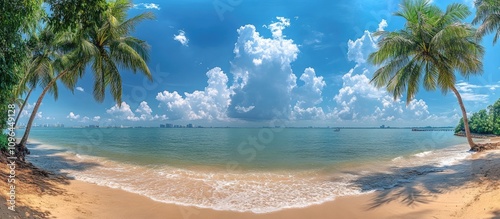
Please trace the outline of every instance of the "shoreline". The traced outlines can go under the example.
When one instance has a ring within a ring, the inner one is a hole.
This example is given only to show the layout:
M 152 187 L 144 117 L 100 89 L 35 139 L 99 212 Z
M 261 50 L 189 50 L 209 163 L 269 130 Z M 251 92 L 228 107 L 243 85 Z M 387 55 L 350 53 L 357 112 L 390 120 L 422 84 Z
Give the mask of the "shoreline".
M 500 217 L 500 206 L 494 206 L 496 201 L 500 199 L 500 151 L 494 150 L 474 154 L 473 158 L 460 161 L 461 169 L 468 170 L 461 173 L 450 171 L 422 173 L 417 173 L 418 178 L 393 188 L 360 195 L 340 196 L 334 200 L 301 208 L 290 208 L 268 213 L 259 213 L 223 211 L 158 202 L 142 195 L 72 179 L 64 175 L 50 174 L 47 178 L 30 167 L 19 171 L 19 177 L 20 181 L 18 195 L 19 211 L 13 216 L 10 211 L 3 208 L 0 211 L 0 218 L 26 218 L 19 215 L 31 215 L 31 218 L 65 218 L 69 215 L 79 218 L 163 218 L 167 215 L 171 218 L 301 218 L 309 217 L 318 218 L 362 218 L 369 217 L 373 218 L 408 217 L 412 218 L 441 215 L 437 218 L 463 218 L 480 215 L 484 218 L 495 218 Z M 0 186 L 6 188 L 7 184 L 3 181 Z M 5 169 L 1 173 L 4 178 Z M 454 182 L 448 182 L 452 177 Z M 1 203 L 4 207 L 7 203 Z

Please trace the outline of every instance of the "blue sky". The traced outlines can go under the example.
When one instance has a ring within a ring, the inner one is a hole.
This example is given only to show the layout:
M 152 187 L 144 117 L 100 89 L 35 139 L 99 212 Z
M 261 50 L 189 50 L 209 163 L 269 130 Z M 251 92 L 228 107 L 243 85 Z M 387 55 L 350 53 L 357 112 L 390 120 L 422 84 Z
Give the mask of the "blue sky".
M 59 100 L 55 101 L 49 96 L 45 98 L 37 116 L 36 124 L 51 124 L 62 123 L 69 127 L 94 124 L 107 125 L 130 125 L 157 126 L 162 123 L 181 124 L 247 126 L 267 124 L 274 119 L 291 126 L 376 126 L 384 124 L 394 126 L 456 125 L 461 114 L 455 97 L 452 93 L 443 96 L 440 91 L 426 92 L 423 88 L 413 101 L 408 104 L 401 100 L 394 101 L 384 90 L 378 90 L 368 83 L 376 68 L 366 63 L 366 56 L 376 50 L 376 38 L 371 34 L 379 29 L 394 30 L 404 27 L 403 20 L 392 15 L 398 8 L 399 1 L 356 0 L 320 1 L 305 2 L 301 1 L 201 0 L 177 0 L 163 1 L 134 1 L 134 8 L 128 12 L 132 15 L 152 10 L 157 19 L 141 23 L 133 35 L 148 42 L 151 46 L 149 66 L 155 80 L 152 84 L 139 74 L 135 75 L 130 71 L 122 69 L 123 85 L 123 103 L 120 109 L 108 94 L 103 103 L 97 103 L 92 96 L 92 74 L 87 74 L 78 83 L 78 88 L 72 93 L 61 85 Z M 500 45 L 493 46 L 491 36 L 486 36 L 483 41 L 486 51 L 484 62 L 484 75 L 467 80 L 460 78 L 456 86 L 461 92 L 469 112 L 477 111 L 491 104 L 500 97 Z M 25 123 L 30 110 L 41 90 L 36 90 L 20 123 Z M 433 0 L 441 8 L 452 2 L 460 2 L 472 6 L 471 0 L 457 1 Z

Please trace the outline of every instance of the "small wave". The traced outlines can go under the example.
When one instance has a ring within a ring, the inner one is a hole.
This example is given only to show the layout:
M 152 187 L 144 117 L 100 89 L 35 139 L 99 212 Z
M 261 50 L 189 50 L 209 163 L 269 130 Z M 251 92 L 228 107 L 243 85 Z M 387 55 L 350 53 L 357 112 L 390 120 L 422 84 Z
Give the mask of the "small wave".
M 429 155 L 433 153 L 433 151 L 424 151 L 426 152 L 421 152 L 413 155 L 413 156 L 420 157 L 424 157 Z
M 405 159 L 401 156 L 394 158 L 390 161 L 396 162 L 397 161 L 402 161 L 400 160 Z
M 336 172 L 334 177 L 314 170 L 307 171 L 259 172 L 240 172 L 192 167 L 183 169 L 166 166 L 141 166 L 117 162 L 103 158 L 73 153 L 63 153 L 59 155 L 77 162 L 98 163 L 98 165 L 76 170 L 63 163 L 56 162 L 48 156 L 54 156 L 42 153 L 44 148 L 41 144 L 41 150 L 33 149 L 34 156 L 30 155 L 35 164 L 47 169 L 58 169 L 79 180 L 143 195 L 156 201 L 185 206 L 193 206 L 217 210 L 260 213 L 267 213 L 289 208 L 301 208 L 326 202 L 331 201 L 340 196 L 355 195 L 392 188 L 413 181 L 416 177 L 430 173 L 443 171 L 444 166 L 451 165 L 468 157 L 469 153 L 460 153 L 460 147 L 445 150 L 427 151 L 407 157 L 400 156 L 391 160 L 402 165 L 405 171 L 390 171 L 377 177 L 377 173 L 380 169 L 375 168 L 370 170 L 347 174 Z M 422 162 L 434 166 L 430 168 L 420 168 Z M 374 174 L 376 177 L 368 177 Z

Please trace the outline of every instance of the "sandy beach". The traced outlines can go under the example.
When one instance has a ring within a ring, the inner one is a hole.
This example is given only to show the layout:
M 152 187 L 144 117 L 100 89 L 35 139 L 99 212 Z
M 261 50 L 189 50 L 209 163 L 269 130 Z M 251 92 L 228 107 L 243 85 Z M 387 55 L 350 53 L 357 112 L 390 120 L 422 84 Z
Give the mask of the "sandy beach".
M 289 219 L 300 218 L 500 218 L 500 151 L 492 150 L 474 154 L 472 158 L 463 161 L 448 168 L 444 171 L 432 173 L 416 173 L 418 178 L 394 188 L 355 196 L 338 197 L 333 201 L 304 208 L 288 209 L 275 212 L 261 214 L 221 211 L 176 205 L 157 202 L 141 195 L 75 180 L 67 176 L 49 173 L 32 166 L 16 167 L 16 212 L 7 209 L 7 198 L 8 186 L 5 179 L 0 182 L 2 190 L 0 202 L 0 218 L 105 218 L 109 219 L 136 218 L 209 219 L 257 218 L 261 219 L 270 218 L 285 218 Z M 2 168 L 0 172 L 2 178 L 8 178 L 7 168 Z M 397 171 L 407 171 L 403 169 Z

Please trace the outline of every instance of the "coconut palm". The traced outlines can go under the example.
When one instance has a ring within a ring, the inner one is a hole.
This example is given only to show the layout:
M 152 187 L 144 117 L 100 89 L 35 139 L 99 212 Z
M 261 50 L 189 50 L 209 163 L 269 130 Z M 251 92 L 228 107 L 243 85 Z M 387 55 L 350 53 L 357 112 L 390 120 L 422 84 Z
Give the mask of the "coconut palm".
M 473 24 L 477 24 L 482 23 L 477 30 L 478 36 L 482 37 L 487 34 L 492 33 L 496 34 L 494 36 L 493 43 L 496 43 L 500 35 L 500 1 L 496 0 L 477 0 L 474 2 L 476 9 L 476 16 L 473 21 Z
M 94 78 L 94 87 L 93 92 L 94 98 L 101 103 L 104 99 L 106 87 L 110 87 L 110 92 L 117 104 L 121 105 L 122 88 L 121 77 L 119 69 L 130 69 L 134 73 L 141 72 L 152 81 L 152 77 L 150 71 L 146 63 L 149 58 L 148 51 L 149 46 L 146 42 L 129 35 L 138 23 L 146 19 L 150 19 L 155 18 L 153 14 L 149 12 L 140 14 L 127 20 L 127 12 L 133 5 L 127 0 L 117 0 L 109 3 L 109 6 L 98 26 L 73 33 L 63 35 L 60 42 L 62 46 L 63 50 L 67 52 L 63 57 L 55 61 L 55 65 L 62 69 L 57 76 L 45 87 L 37 101 L 27 125 L 24 135 L 19 144 L 19 149 L 20 153 L 24 153 L 26 147 L 26 143 L 34 120 L 39 107 L 45 95 L 52 85 L 56 83 L 59 79 L 69 88 L 73 90 L 79 78 L 83 76 L 86 67 L 90 65 Z M 18 157 L 24 158 L 24 154 L 22 154 Z
M 407 104 L 413 99 L 418 91 L 422 82 L 425 90 L 440 90 L 445 94 L 450 91 L 456 95 L 463 115 L 467 139 L 471 149 L 476 149 L 470 134 L 466 111 L 460 94 L 455 86 L 457 76 L 455 72 L 466 78 L 473 75 L 482 73 L 482 64 L 481 60 L 484 54 L 484 49 L 475 37 L 475 28 L 461 22 L 471 13 L 466 5 L 456 3 L 449 5 L 445 12 L 431 4 L 429 0 L 404 0 L 399 11 L 395 15 L 404 18 L 406 22 L 404 29 L 391 32 L 383 31 L 375 33 L 380 37 L 378 42 L 379 50 L 369 55 L 370 62 L 376 65 L 383 65 L 375 72 L 371 82 L 378 88 L 384 87 L 392 94 L 395 99 L 400 98 L 405 92 Z
M 55 69 L 52 62 L 60 56 L 57 50 L 57 39 L 53 32 L 48 27 L 38 33 L 33 34 L 30 39 L 32 50 L 31 57 L 24 65 L 24 70 L 25 74 L 20 82 L 14 90 L 14 96 L 17 98 L 26 95 L 23 99 L 17 100 L 19 108 L 19 110 L 14 123 L 14 127 L 16 126 L 24 108 L 28 102 L 28 100 L 35 88 L 39 85 L 45 87 L 55 78 Z M 57 101 L 58 96 L 58 89 L 56 83 L 49 88 L 48 92 L 52 94 Z

